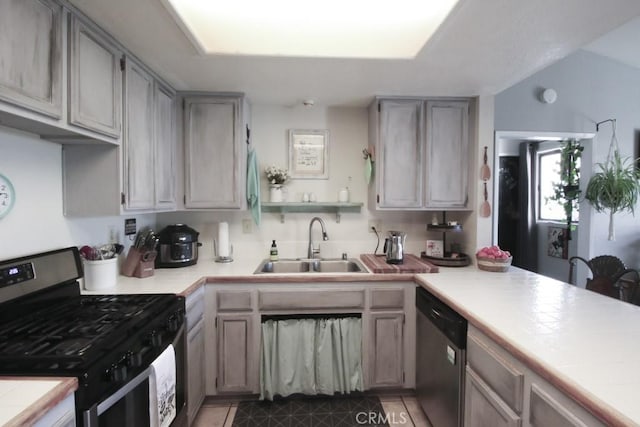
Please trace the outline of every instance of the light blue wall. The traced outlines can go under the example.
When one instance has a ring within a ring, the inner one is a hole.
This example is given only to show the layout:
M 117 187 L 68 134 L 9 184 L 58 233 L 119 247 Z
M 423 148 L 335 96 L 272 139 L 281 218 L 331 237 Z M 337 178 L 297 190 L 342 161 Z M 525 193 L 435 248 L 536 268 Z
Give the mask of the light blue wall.
M 637 156 L 636 132 L 640 131 L 640 70 L 586 51 L 579 51 L 498 94 L 495 99 L 495 130 L 501 131 L 595 132 L 595 123 L 610 118 L 617 118 L 617 137 L 621 153 L 625 156 Z M 629 214 L 616 215 L 616 242 L 607 241 L 608 214 L 593 214 L 590 226 L 590 255 L 611 254 L 618 256 L 630 267 L 640 268 L 640 211 L 635 218 Z M 593 162 L 601 162 L 605 160 L 611 138 L 611 125 L 604 125 L 595 137 L 593 149 Z M 545 104 L 539 101 L 539 94 L 545 87 L 557 90 L 558 98 L 554 104 Z M 589 174 L 590 165 L 585 165 L 583 177 Z

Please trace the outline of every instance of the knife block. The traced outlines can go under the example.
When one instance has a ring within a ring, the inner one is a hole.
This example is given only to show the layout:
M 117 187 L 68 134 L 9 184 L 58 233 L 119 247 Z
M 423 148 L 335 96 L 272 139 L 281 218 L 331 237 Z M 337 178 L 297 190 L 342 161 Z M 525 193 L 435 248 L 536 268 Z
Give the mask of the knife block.
M 139 248 L 131 247 L 122 266 L 121 274 L 128 277 L 133 277 L 142 278 L 152 276 L 154 275 L 154 262 L 157 255 L 157 251 L 144 251 Z

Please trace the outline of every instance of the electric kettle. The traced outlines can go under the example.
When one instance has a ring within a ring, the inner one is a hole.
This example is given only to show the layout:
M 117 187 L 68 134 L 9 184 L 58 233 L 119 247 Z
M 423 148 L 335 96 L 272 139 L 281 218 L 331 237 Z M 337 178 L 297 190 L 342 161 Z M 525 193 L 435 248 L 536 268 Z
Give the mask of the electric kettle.
M 383 251 L 385 252 L 386 256 L 386 262 L 389 264 L 402 264 L 404 259 L 404 255 L 403 255 L 406 236 L 406 233 L 399 231 L 389 231 L 389 237 L 385 239 L 384 247 Z

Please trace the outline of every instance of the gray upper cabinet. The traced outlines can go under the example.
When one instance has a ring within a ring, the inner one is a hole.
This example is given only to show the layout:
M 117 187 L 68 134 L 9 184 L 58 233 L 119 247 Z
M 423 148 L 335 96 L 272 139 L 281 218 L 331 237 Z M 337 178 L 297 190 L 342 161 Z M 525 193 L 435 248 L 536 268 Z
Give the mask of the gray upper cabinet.
M 176 103 L 175 96 L 172 91 L 156 82 L 155 87 L 155 207 L 158 209 L 173 209 L 176 205 L 176 146 L 177 142 L 176 125 Z
M 419 100 L 383 100 L 378 103 L 379 109 L 378 133 L 380 137 L 378 155 L 378 189 L 376 200 L 379 208 L 420 208 L 423 204 L 423 169 L 422 164 L 423 154 L 423 102 Z
M 468 156 L 469 146 L 468 137 L 469 103 L 465 101 L 427 101 L 426 106 L 426 175 L 426 206 L 436 208 L 465 207 L 467 203 L 468 187 Z
M 373 208 L 383 210 L 420 210 L 467 209 L 468 194 L 469 100 L 434 100 L 418 98 L 377 98 L 371 106 L 369 113 L 370 145 L 375 146 L 376 159 L 375 182 L 370 189 L 370 201 Z
M 76 17 L 70 17 L 70 33 L 69 86 L 69 123 L 74 125 L 112 137 L 119 138 L 121 134 L 122 77 L 121 64 L 122 53 L 114 45 L 87 26 Z
M 184 103 L 185 180 L 185 208 L 232 209 L 241 209 L 244 205 L 244 192 L 246 153 L 243 136 L 243 98 L 239 96 L 199 96 L 185 98 Z
M 51 0 L 2 0 L 0 4 L 0 26 L 2 34 L 0 43 L 0 99 L 15 105 L 57 119 L 62 118 L 62 7 Z
M 154 80 L 150 75 L 134 62 L 127 58 L 125 72 L 125 127 L 123 147 L 124 157 L 124 184 L 126 209 L 152 209 L 155 205 L 155 189 L 154 185 L 155 177 L 154 117 L 155 113 L 154 102 Z

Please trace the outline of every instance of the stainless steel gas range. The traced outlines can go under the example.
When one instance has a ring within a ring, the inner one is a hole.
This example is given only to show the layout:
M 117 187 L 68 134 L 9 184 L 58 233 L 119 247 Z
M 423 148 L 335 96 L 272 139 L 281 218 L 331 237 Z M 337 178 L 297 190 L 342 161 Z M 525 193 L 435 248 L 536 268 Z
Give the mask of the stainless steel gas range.
M 81 295 L 78 280 L 82 275 L 82 267 L 77 248 L 73 247 L 0 262 L 0 371 L 1 375 L 76 377 L 80 385 L 75 394 L 77 426 L 149 426 L 149 380 L 154 360 L 172 344 L 175 350 L 176 382 L 176 415 L 172 426 L 182 425 L 186 416 L 184 381 L 184 298 L 171 294 L 101 295 Z

